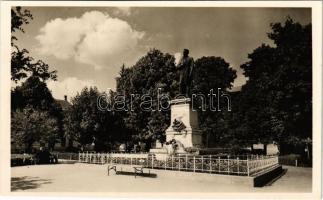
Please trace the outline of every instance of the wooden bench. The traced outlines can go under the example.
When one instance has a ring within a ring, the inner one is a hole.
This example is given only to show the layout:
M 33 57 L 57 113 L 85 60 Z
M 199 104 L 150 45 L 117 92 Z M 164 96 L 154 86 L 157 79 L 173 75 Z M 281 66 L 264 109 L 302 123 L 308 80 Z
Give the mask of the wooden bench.
M 147 168 L 142 165 L 134 165 L 118 164 L 108 164 L 107 169 L 107 173 L 109 177 L 110 171 L 110 170 L 114 170 L 117 174 L 117 170 L 118 171 L 122 172 L 123 170 L 130 171 L 128 170 L 133 170 L 135 175 L 135 179 L 138 174 L 142 174 L 143 176 L 144 172 L 144 168 Z M 148 172 L 150 176 L 150 169 L 148 169 Z

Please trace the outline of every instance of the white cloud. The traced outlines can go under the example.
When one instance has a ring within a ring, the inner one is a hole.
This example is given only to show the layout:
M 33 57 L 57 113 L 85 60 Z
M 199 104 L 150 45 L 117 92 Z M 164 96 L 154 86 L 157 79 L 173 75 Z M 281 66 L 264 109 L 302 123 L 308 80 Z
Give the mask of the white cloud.
M 69 77 L 61 81 L 51 81 L 47 82 L 48 89 L 49 88 L 52 92 L 52 94 L 55 99 L 64 99 L 64 95 L 67 95 L 68 99 L 69 99 L 76 96 L 78 92 L 80 93 L 84 87 L 91 87 L 95 86 L 94 81 L 92 80 L 81 80 L 75 77 Z
M 114 15 L 121 16 L 130 16 L 131 14 L 131 8 L 129 7 L 117 7 L 113 12 Z
M 95 69 L 99 69 L 114 66 L 121 66 L 121 64 L 133 59 L 133 58 L 138 56 L 138 49 L 140 49 L 140 40 L 144 37 L 144 32 L 141 32 L 134 29 L 125 21 L 117 18 L 113 18 L 106 13 L 104 13 L 97 11 L 85 12 L 80 18 L 69 18 L 65 19 L 57 18 L 46 23 L 46 25 L 40 29 L 40 34 L 36 38 L 39 42 L 38 50 L 40 54 L 47 55 L 52 55 L 59 59 L 66 59 L 73 58 L 78 62 L 93 65 Z
M 178 65 L 180 60 L 182 56 L 183 55 L 179 52 L 178 52 L 174 54 L 175 60 L 175 64 Z
M 239 69 L 235 69 L 237 72 L 237 77 L 234 81 L 233 86 L 236 87 L 244 85 L 248 79 L 248 78 L 243 75 L 243 70 Z

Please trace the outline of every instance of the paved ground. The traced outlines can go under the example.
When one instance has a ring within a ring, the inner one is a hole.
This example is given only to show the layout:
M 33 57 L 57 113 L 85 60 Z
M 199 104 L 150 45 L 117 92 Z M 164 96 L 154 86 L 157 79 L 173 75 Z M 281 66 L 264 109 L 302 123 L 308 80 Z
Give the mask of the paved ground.
M 216 175 L 208 174 L 198 174 L 190 172 L 182 172 L 159 170 L 153 170 L 152 173 L 158 175 L 155 177 L 139 177 L 135 178 L 131 175 L 115 175 L 113 171 L 110 176 L 106 176 L 106 166 L 86 164 L 60 164 L 56 165 L 40 165 L 17 167 L 11 168 L 12 177 L 11 186 L 11 190 L 15 192 L 27 191 L 34 192 L 125 192 L 215 192 L 311 192 L 312 184 L 312 168 L 300 168 L 283 166 L 287 170 L 284 175 L 269 186 L 258 188 L 252 188 L 238 184 L 230 183 L 230 181 L 224 182 L 219 180 Z

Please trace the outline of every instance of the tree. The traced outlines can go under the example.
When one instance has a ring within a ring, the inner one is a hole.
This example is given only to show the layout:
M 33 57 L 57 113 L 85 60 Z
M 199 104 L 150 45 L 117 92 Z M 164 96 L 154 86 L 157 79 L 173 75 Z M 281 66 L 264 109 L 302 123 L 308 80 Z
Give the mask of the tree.
M 206 143 L 210 146 L 219 145 L 224 144 L 223 138 L 226 133 L 228 128 L 227 121 L 225 117 L 227 114 L 227 108 L 228 102 L 224 99 L 220 98 L 221 111 L 215 111 L 210 109 L 211 103 L 216 104 L 215 99 L 216 101 L 217 97 L 211 102 L 210 96 L 211 90 L 216 94 L 219 87 L 222 91 L 226 91 L 227 89 L 232 87 L 233 82 L 236 77 L 236 71 L 230 68 L 229 64 L 223 58 L 219 57 L 210 56 L 200 58 L 195 61 L 195 68 L 192 89 L 193 93 L 197 95 L 202 94 L 205 98 L 205 102 L 204 112 L 202 109 L 202 102 L 197 96 L 197 106 L 199 113 L 199 121 L 200 127 L 202 131 L 206 137 Z
M 46 111 L 50 115 L 58 120 L 58 122 L 61 122 L 63 117 L 62 110 L 61 106 L 56 102 L 47 86 L 48 85 L 39 78 L 40 77 L 35 76 L 31 76 L 24 82 L 23 82 L 21 86 L 18 86 L 11 91 L 11 110 L 14 111 L 18 109 L 22 110 L 26 107 L 31 107 L 38 110 L 42 111 Z
M 34 62 L 34 59 L 27 54 L 29 54 L 28 50 L 24 49 L 20 49 L 14 42 L 18 38 L 14 36 L 15 31 L 20 31 L 24 33 L 23 25 L 29 24 L 29 21 L 33 19 L 33 17 L 29 10 L 23 9 L 20 7 L 13 7 L 11 10 L 11 34 L 12 32 L 11 41 L 12 50 L 11 57 L 11 81 L 17 82 L 21 80 L 30 76 L 36 76 L 40 78 L 44 81 L 49 79 L 56 80 L 57 78 L 56 71 L 49 71 L 49 66 L 41 60 Z
M 23 82 L 21 86 L 18 86 L 12 90 L 12 110 L 14 110 L 18 108 L 23 108 L 27 106 L 27 105 L 32 106 L 38 109 L 45 110 L 49 110 L 51 106 L 54 102 L 54 97 L 53 99 L 52 95 L 45 82 L 41 81 L 39 77 L 31 76 L 24 82 Z
M 289 141 L 292 138 L 304 138 L 311 137 L 312 127 L 312 59 L 311 24 L 303 26 L 299 23 L 295 23 L 292 19 L 288 18 L 284 24 L 279 23 L 271 24 L 272 32 L 268 33 L 268 37 L 276 44 L 274 48 L 264 44 L 253 51 L 248 57 L 250 60 L 241 66 L 249 80 L 243 88 L 241 94 L 241 106 L 240 113 L 244 118 L 244 122 L 247 132 L 253 132 L 253 137 L 265 143 L 276 141 L 282 144 Z
M 31 146 L 34 142 L 41 142 L 42 139 L 48 142 L 49 147 L 53 147 L 57 139 L 56 136 L 57 128 L 60 135 L 62 135 L 62 119 L 63 121 L 62 109 L 58 103 L 54 99 L 45 82 L 50 79 L 55 80 L 57 79 L 56 71 L 50 71 L 47 64 L 40 60 L 34 62 L 34 60 L 29 54 L 28 50 L 19 48 L 15 43 L 17 39 L 14 34 L 15 32 L 20 31 L 24 33 L 23 25 L 29 24 L 33 17 L 29 10 L 18 7 L 13 7 L 11 10 L 11 44 L 12 48 L 11 57 L 11 80 L 17 83 L 21 83 L 21 86 L 17 86 L 11 90 L 11 106 L 12 116 L 14 116 L 13 120 L 27 120 L 19 123 L 25 123 L 20 125 L 28 128 L 32 128 L 34 120 L 38 119 L 40 117 L 49 117 L 48 121 L 43 121 L 49 126 L 46 128 L 53 128 L 53 134 L 49 134 L 50 130 L 44 131 L 42 126 L 38 125 L 34 129 L 23 132 L 20 131 L 22 134 L 13 134 L 12 137 L 15 142 L 23 141 L 26 145 L 28 150 L 30 150 Z M 20 127 L 15 127 L 15 124 L 12 124 L 12 130 Z M 43 136 L 39 136 L 39 134 L 44 134 Z M 31 115 L 30 117 L 26 116 L 29 114 Z
M 19 6 L 18 6 L 11 9 L 11 33 L 13 33 L 17 31 L 18 30 L 24 32 L 24 29 L 21 27 L 25 24 L 29 24 L 29 20 L 32 20 L 33 18 L 33 17 L 29 10 L 23 9 Z M 18 39 L 13 35 L 11 36 L 12 44 L 13 47 L 14 45 L 13 41 Z
M 47 87 L 46 83 L 42 82 L 39 77 L 30 76 L 25 82 L 23 82 L 21 86 L 17 86 L 12 92 L 11 99 L 11 107 L 12 115 L 17 117 L 13 119 L 22 120 L 26 120 L 24 126 L 32 126 L 33 120 L 35 120 L 39 117 L 47 117 L 51 120 L 55 120 L 55 125 L 53 127 L 55 130 L 55 134 L 48 134 L 43 136 L 35 137 L 35 134 L 41 134 L 45 133 L 42 129 L 42 127 L 36 127 L 34 132 L 32 131 L 26 131 L 24 134 L 24 138 L 29 138 L 34 139 L 28 144 L 32 144 L 34 142 L 41 142 L 40 138 L 41 139 L 45 139 L 43 138 L 49 136 L 42 144 L 49 144 L 49 148 L 53 148 L 55 144 L 58 140 L 58 136 L 62 137 L 63 133 L 63 127 L 62 123 L 63 119 L 63 115 L 61 106 L 54 100 L 51 93 Z M 43 122 L 49 124 L 48 128 L 53 126 L 54 122 L 49 121 Z M 12 137 L 14 141 L 22 139 L 20 138 L 15 138 L 15 136 L 20 136 L 15 133 Z M 12 130 L 14 130 L 15 125 L 13 120 L 12 123 Z M 29 118 L 25 115 L 29 114 L 34 115 Z M 30 146 L 26 149 L 30 150 Z M 31 134 L 29 137 L 27 134 Z
M 120 75 L 117 79 L 117 94 L 125 97 L 127 110 L 121 113 L 124 117 L 127 128 L 131 130 L 135 141 L 141 141 L 147 144 L 146 148 L 150 149 L 150 143 L 156 139 L 165 140 L 165 131 L 169 125 L 170 121 L 170 113 L 169 109 L 158 110 L 158 91 L 160 96 L 165 95 L 172 97 L 176 96 L 176 90 L 178 83 L 175 65 L 175 58 L 171 55 L 167 53 L 163 53 L 156 49 L 149 50 L 146 55 L 139 59 L 135 65 L 130 68 L 121 67 Z M 144 110 L 142 102 L 147 100 L 147 108 L 150 107 L 151 109 Z M 136 94 L 135 96 L 131 97 L 131 94 Z M 132 97 L 132 102 L 129 101 Z M 165 101 L 160 102 L 165 104 Z
M 113 112 L 108 111 L 100 110 L 97 105 L 98 99 L 101 95 L 105 95 L 104 93 L 100 93 L 96 87 L 92 87 L 88 88 L 86 86 L 81 93 L 76 95 L 72 100 L 72 106 L 68 109 L 67 113 L 67 117 L 65 119 L 65 129 L 67 136 L 71 140 L 79 142 L 83 147 L 87 145 L 94 144 L 95 151 L 106 151 L 111 149 L 113 144 L 116 142 L 124 141 L 126 136 L 124 129 L 122 125 L 122 120 Z M 104 102 L 107 104 L 109 102 Z
M 50 116 L 47 112 L 34 109 L 30 107 L 23 108 L 25 109 L 13 111 L 11 118 L 11 137 L 18 146 L 25 148 L 25 151 L 29 153 L 32 152 L 32 147 L 35 142 L 39 142 L 42 145 L 48 144 L 48 146 L 51 150 L 53 148 L 58 137 L 59 131 L 59 126 L 56 119 Z

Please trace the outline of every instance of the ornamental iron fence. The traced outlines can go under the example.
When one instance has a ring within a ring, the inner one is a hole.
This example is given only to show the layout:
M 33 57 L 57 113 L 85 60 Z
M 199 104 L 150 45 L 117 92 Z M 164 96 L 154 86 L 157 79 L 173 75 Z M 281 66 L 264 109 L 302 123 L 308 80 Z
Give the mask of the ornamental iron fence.
M 278 156 L 243 156 L 244 160 L 237 156 L 232 156 L 200 155 L 199 156 L 193 155 L 164 155 L 142 154 L 131 154 L 109 153 L 83 153 L 78 154 L 78 161 L 82 163 L 103 164 L 109 163 L 112 164 L 141 165 L 142 165 L 148 168 L 159 169 L 185 171 L 208 173 L 212 173 L 245 176 L 251 176 L 265 171 L 274 167 L 278 166 Z

